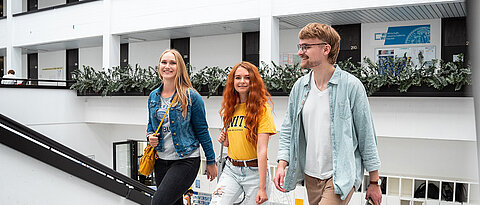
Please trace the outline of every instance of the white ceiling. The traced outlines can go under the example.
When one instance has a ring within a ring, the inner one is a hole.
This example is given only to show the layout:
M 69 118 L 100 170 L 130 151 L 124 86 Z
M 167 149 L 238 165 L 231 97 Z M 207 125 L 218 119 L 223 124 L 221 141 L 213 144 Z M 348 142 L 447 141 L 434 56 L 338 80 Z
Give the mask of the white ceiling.
M 409 5 L 386 7 L 381 8 L 377 7 L 367 9 L 346 11 L 328 12 L 313 13 L 284 16 L 279 16 L 280 29 L 290 29 L 301 28 L 307 24 L 313 22 L 318 22 L 333 25 L 383 22 L 396 21 L 404 21 L 426 19 L 433 19 L 466 16 L 466 6 L 464 1 L 454 1 L 438 3 Z M 182 27 L 176 28 L 162 29 L 120 34 L 121 38 L 121 43 L 162 40 L 189 37 L 195 37 L 246 32 L 259 31 L 259 19 L 253 19 L 231 22 L 223 22 Z M 102 46 L 102 36 L 89 38 L 78 39 L 67 41 L 28 46 L 23 47 L 23 53 L 27 53 L 42 52 L 87 47 Z
M 258 31 L 259 29 L 259 19 L 253 20 L 247 20 L 232 22 L 227 22 L 207 24 L 198 25 L 176 28 L 165 29 L 131 33 L 126 34 L 122 34 L 122 39 L 126 40 L 130 42 L 141 41 L 148 41 L 161 40 L 181 38 L 190 37 L 195 37 L 227 34 L 247 32 Z
M 67 41 L 56 42 L 50 43 L 25 46 L 22 47 L 22 53 L 24 54 L 42 52 L 46 52 L 62 50 L 79 48 L 90 47 L 102 46 L 102 36 L 97 36 L 99 37 L 94 37 L 78 39 Z
M 460 2 L 451 2 L 428 4 L 398 6 L 394 7 L 373 8 L 361 10 L 315 13 L 291 16 L 279 17 L 280 22 L 283 22 L 283 25 L 288 25 L 292 28 L 301 28 L 312 22 L 318 22 L 333 25 L 355 24 L 362 23 L 375 23 L 379 22 L 402 21 L 445 18 L 454 17 L 461 17 L 466 16 L 466 7 L 465 2 Z M 281 27 L 280 27 L 280 29 L 286 29 Z

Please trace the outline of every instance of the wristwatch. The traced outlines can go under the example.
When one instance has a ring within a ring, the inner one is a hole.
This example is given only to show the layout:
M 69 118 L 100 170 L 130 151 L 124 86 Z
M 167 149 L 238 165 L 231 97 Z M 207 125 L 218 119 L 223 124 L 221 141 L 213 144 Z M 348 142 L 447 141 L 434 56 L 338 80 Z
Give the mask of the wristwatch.
M 370 185 L 376 185 L 380 186 L 381 184 L 381 179 L 376 180 L 378 181 L 374 181 L 370 180 Z

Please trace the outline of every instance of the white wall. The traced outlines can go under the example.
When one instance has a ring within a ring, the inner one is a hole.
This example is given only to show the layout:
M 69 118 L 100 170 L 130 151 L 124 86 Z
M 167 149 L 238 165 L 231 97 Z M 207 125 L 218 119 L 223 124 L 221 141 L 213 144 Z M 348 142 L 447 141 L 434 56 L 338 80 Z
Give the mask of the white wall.
M 76 96 L 76 92 L 72 90 L 56 89 L 32 89 L 26 88 L 22 89 L 10 88 L 0 88 L 0 93 L 2 93 L 2 97 L 0 99 L 0 113 L 17 121 L 28 126 L 46 124 L 80 123 L 85 122 L 84 111 L 85 103 L 83 99 Z
M 66 50 L 62 50 L 60 51 L 50 52 L 46 52 L 38 53 L 38 79 L 50 79 L 65 80 L 66 78 Z M 55 69 L 56 70 L 52 70 L 50 69 Z
M 22 46 L 40 44 L 63 41 L 73 39 L 84 38 L 98 36 L 102 35 L 105 29 L 105 15 L 103 1 L 95 1 L 83 4 L 51 10 L 47 12 L 39 12 L 15 17 L 13 26 L 9 29 L 16 35 L 13 35 L 12 44 L 15 46 Z M 38 22 L 49 22 L 47 24 Z
M 27 0 L 22 0 L 22 12 L 26 12 L 27 10 Z
M 396 137 L 432 139 L 457 140 L 476 141 L 475 126 L 475 120 L 473 104 L 473 98 L 469 97 L 456 98 L 450 97 L 439 97 L 435 98 L 419 97 L 371 97 L 369 99 L 376 130 L 378 135 L 383 136 Z
M 0 160 L 3 167 L 10 167 L 7 169 L 1 169 L 0 174 L 0 181 L 3 183 L 0 186 L 0 197 L 2 200 L 2 204 L 50 204 L 54 205 L 67 204 L 106 204 L 118 205 L 137 204 L 120 196 L 53 167 L 21 153 L 14 150 L 0 143 Z
M 476 181 L 476 154 L 473 109 L 473 99 L 468 97 L 455 98 L 371 97 L 370 103 L 378 137 L 379 150 L 382 163 L 382 173 L 397 175 L 434 176 L 439 178 L 471 180 Z M 18 89 L 0 88 L 2 95 L 0 102 L 0 112 L 47 135 L 60 142 L 86 155 L 95 155 L 96 160 L 110 167 L 112 166 L 112 143 L 129 139 L 144 140 L 147 120 L 146 97 L 77 97 L 74 91 L 66 90 Z M 222 98 L 217 95 L 208 99 L 204 97 L 210 131 L 215 150 L 218 155 L 219 145 L 216 141 L 222 123 L 219 116 L 218 112 Z M 272 97 L 274 104 L 274 118 L 276 126 L 279 130 L 287 107 L 287 97 L 278 97 Z M 271 163 L 275 163 L 278 146 L 278 134 L 271 137 L 268 154 Z
M 135 64 L 139 64 L 140 67 L 146 69 L 150 66 L 154 67 L 158 66 L 159 58 L 163 51 L 170 48 L 170 40 L 163 40 L 161 41 L 147 41 L 143 42 L 129 43 L 129 64 L 135 67 Z
M 412 176 L 428 178 L 439 178 L 463 181 L 478 182 L 477 149 L 475 141 L 440 140 L 403 138 L 397 137 L 396 138 L 379 136 L 377 139 L 379 154 L 381 161 L 381 166 L 380 173 L 385 174 L 402 176 Z
M 22 54 L 21 64 L 22 66 L 22 74 L 21 78 L 28 78 L 27 60 L 27 56 L 26 54 Z M 21 77 L 19 76 L 17 75 L 17 77 Z
M 95 70 L 100 71 L 98 70 L 103 70 L 102 65 L 102 47 L 90 47 L 88 48 L 79 48 L 79 69 L 83 69 L 83 66 L 88 66 L 93 67 Z
M 259 1 L 255 0 L 240 0 L 224 1 L 220 0 L 202 1 L 191 1 L 187 0 L 169 1 L 160 1 L 138 0 L 133 4 L 128 0 L 117 0 L 111 2 L 111 27 L 112 33 L 126 33 L 130 32 L 163 28 L 169 28 L 182 27 L 188 25 L 194 25 L 217 22 L 247 20 L 259 18 L 261 11 L 259 7 Z M 176 8 L 181 4 L 181 16 L 177 9 L 163 9 L 166 8 Z
M 39 9 L 55 6 L 63 4 L 66 4 L 66 0 L 38 0 L 38 9 Z
M 191 56 L 190 60 L 191 64 L 195 69 L 194 72 L 204 68 L 206 66 L 212 67 L 215 66 L 219 66 L 220 68 L 233 67 L 234 65 L 242 60 L 242 33 L 237 33 L 235 34 L 223 35 L 219 35 L 200 37 L 196 37 L 190 38 L 190 48 Z
M 298 51 L 297 46 L 298 42 L 299 44 L 298 33 L 299 33 L 301 29 L 288 29 L 284 30 L 280 30 L 279 39 L 279 50 L 280 54 L 285 53 L 297 54 Z
M 436 59 L 441 59 L 441 19 L 432 19 L 430 20 L 422 20 L 408 21 L 394 22 L 372 23 L 361 24 L 361 55 L 362 59 L 366 56 L 373 60 L 375 59 L 375 49 L 382 48 L 396 48 L 407 47 L 430 46 L 436 46 L 435 53 Z M 428 23 L 430 26 L 430 43 L 426 44 L 419 44 L 397 45 L 384 45 L 384 40 L 375 40 L 374 35 L 376 33 L 386 33 L 389 27 L 403 26 L 418 25 L 427 25 Z

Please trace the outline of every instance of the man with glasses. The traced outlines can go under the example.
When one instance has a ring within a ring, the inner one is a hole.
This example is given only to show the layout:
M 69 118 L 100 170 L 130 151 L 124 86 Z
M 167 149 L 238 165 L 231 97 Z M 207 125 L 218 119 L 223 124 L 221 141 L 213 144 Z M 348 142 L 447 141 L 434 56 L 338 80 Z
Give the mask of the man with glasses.
M 352 75 L 340 69 L 335 63 L 338 55 L 340 44 L 340 36 L 333 28 L 325 24 L 311 23 L 304 27 L 299 34 L 298 54 L 302 59 L 300 66 L 313 70 L 306 75 L 297 80 L 289 96 L 288 108 L 280 132 L 277 172 L 274 179 L 275 187 L 282 192 L 294 190 L 298 182 L 305 181 L 309 203 L 317 205 L 348 204 L 355 189 L 359 188 L 363 181 L 364 169 L 369 172 L 370 182 L 366 195 L 366 199 L 370 199 L 377 205 L 381 203 L 382 194 L 379 185 L 379 176 L 378 171 L 380 167 L 375 130 L 365 89 L 360 81 Z M 288 171 L 284 171 L 288 165 Z

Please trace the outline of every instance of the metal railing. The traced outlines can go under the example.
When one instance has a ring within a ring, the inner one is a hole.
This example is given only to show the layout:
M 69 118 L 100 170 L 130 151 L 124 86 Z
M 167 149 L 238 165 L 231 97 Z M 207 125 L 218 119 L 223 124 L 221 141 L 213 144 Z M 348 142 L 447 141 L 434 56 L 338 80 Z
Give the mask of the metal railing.
M 65 89 L 69 89 L 71 85 L 76 81 L 73 80 L 64 80 L 42 79 L 34 79 L 12 78 L 1 78 L 0 76 L 0 87 L 17 88 L 42 88 Z
M 59 169 L 112 192 L 135 202 L 142 204 L 150 204 L 153 195 L 155 191 L 145 185 L 126 176 L 67 147 L 1 114 L 0 115 L 0 143 Z

